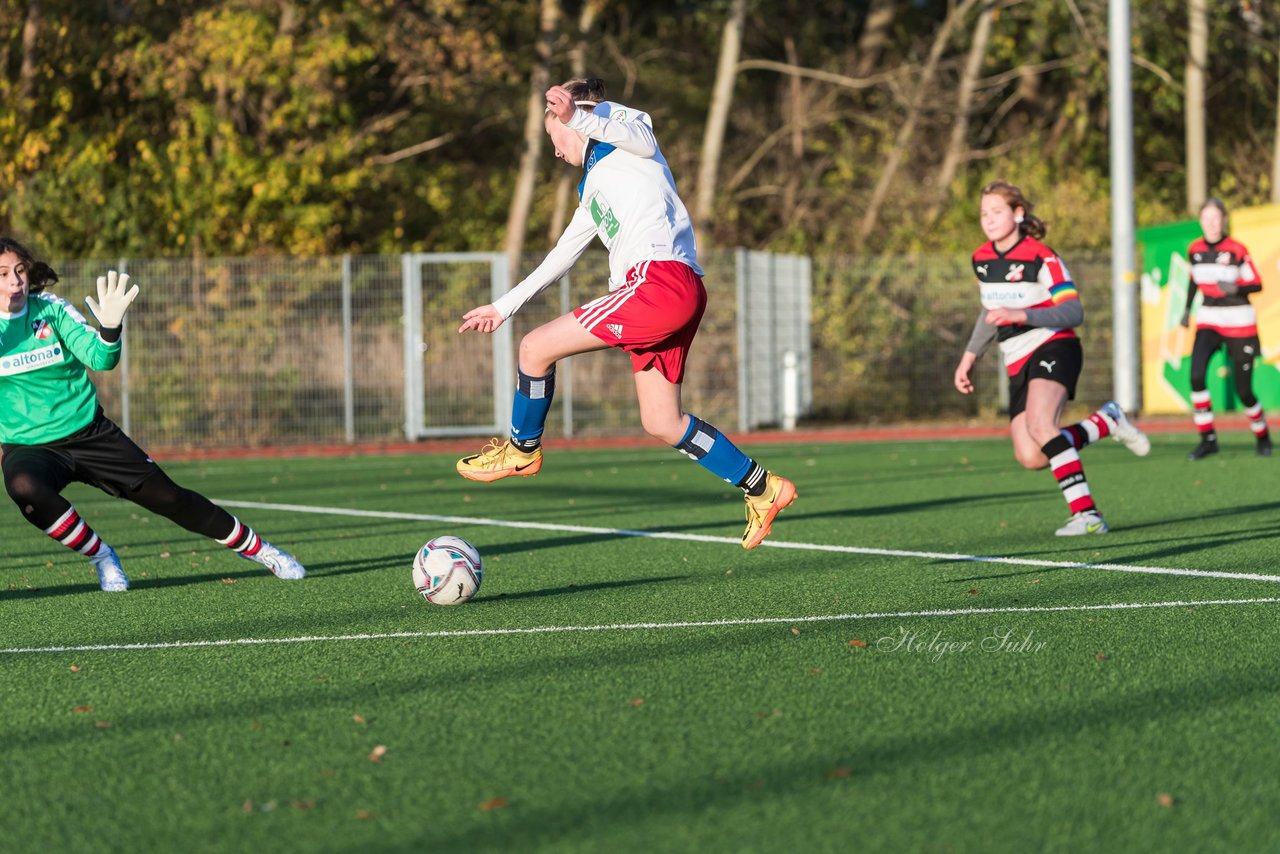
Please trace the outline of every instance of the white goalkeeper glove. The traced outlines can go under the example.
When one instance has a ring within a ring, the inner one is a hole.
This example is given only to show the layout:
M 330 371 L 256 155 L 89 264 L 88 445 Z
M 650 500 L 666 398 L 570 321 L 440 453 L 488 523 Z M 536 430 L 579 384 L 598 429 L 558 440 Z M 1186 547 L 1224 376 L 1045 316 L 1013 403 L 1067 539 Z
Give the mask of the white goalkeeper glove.
M 85 298 L 86 303 L 102 328 L 119 328 L 128 309 L 139 292 L 139 287 L 136 283 L 132 288 L 128 288 L 129 280 L 128 274 L 118 274 L 113 269 L 105 276 L 97 277 L 97 301 L 91 295 Z

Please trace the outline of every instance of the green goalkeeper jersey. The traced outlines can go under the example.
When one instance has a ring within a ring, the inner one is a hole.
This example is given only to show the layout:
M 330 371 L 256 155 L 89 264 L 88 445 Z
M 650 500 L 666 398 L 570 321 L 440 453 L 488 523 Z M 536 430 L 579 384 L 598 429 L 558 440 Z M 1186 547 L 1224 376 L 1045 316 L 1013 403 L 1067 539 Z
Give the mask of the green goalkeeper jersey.
M 70 303 L 50 293 L 31 294 L 24 310 L 12 316 L 0 314 L 0 442 L 29 445 L 40 444 L 62 439 L 86 427 L 94 418 L 98 405 L 96 391 L 85 369 L 110 370 L 120 361 L 121 341 L 107 342 Z

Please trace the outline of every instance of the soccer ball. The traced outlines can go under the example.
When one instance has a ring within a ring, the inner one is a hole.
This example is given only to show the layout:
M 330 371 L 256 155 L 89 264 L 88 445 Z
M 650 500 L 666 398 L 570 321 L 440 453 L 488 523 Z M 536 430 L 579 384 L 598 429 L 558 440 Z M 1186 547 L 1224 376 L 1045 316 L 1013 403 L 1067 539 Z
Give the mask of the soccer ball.
M 416 588 L 427 602 L 439 605 L 461 604 L 471 599 L 479 589 L 482 579 L 482 562 L 478 552 L 472 544 L 458 537 L 445 535 L 433 538 L 418 550 L 413 563 L 413 579 Z

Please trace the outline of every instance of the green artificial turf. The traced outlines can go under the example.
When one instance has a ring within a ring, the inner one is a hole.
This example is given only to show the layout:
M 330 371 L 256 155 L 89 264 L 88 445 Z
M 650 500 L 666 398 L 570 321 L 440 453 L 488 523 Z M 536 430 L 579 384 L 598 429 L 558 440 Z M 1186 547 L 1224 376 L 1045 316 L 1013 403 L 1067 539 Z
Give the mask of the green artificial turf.
M 120 555 L 135 587 L 128 594 L 101 594 L 86 563 L 26 525 L 12 506 L 0 514 L 0 603 L 6 648 L 411 633 L 404 637 L 207 646 L 0 654 L 4 848 L 23 851 L 280 851 L 505 850 L 893 851 L 1274 850 L 1280 846 L 1278 608 L 1271 602 L 1109 610 L 1008 611 L 1003 609 L 1280 598 L 1280 462 L 1253 458 L 1250 437 L 1224 437 L 1220 456 L 1191 465 L 1185 436 L 1156 438 L 1151 457 L 1137 460 L 1111 441 L 1083 453 L 1087 476 L 1113 531 L 1105 537 L 1054 538 L 1067 511 L 1050 474 L 1019 469 L 1006 441 L 766 445 L 748 450 L 797 483 L 800 499 L 777 522 L 771 542 L 1011 557 L 1013 564 L 768 546 L 746 553 L 734 542 L 658 539 L 555 526 L 738 538 L 743 522 L 739 495 L 670 450 L 552 450 L 538 478 L 484 485 L 460 480 L 442 455 L 169 464 L 174 479 L 217 499 L 535 523 L 543 528 L 235 508 L 241 518 L 309 566 L 307 580 L 288 583 L 127 503 L 75 485 L 67 495 Z M 477 544 L 486 572 L 478 598 L 460 607 L 427 606 L 411 586 L 410 559 L 421 542 L 447 532 Z M 1277 581 L 1124 572 L 1059 565 L 1085 562 L 1275 576 Z M 730 624 L 443 636 L 422 633 L 718 621 Z M 924 614 L 991 608 L 999 613 Z

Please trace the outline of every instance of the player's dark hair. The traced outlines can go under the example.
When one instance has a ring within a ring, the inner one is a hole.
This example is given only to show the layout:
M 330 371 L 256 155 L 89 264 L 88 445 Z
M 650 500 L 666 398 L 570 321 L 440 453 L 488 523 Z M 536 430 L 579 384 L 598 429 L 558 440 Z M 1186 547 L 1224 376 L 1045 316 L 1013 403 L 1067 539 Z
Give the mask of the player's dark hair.
M 6 236 L 0 236 L 0 255 L 11 252 L 17 256 L 26 270 L 29 293 L 38 293 L 55 284 L 59 280 L 56 272 L 46 263 L 36 260 L 30 250 L 13 238 Z
M 574 78 L 561 83 L 562 87 L 569 91 L 575 102 L 590 101 L 594 104 L 577 104 L 583 109 L 589 112 L 594 109 L 594 105 L 607 99 L 605 85 L 602 79 L 596 78 Z
M 1228 233 L 1229 217 L 1228 211 L 1223 201 L 1217 197 L 1207 197 L 1200 207 L 1199 213 L 1203 213 L 1204 210 L 1211 207 L 1217 209 L 1221 214 L 1223 218 L 1223 226 L 1222 233 L 1224 237 Z
M 989 183 L 982 189 L 981 195 L 999 195 L 1012 209 L 1023 208 L 1023 217 L 1018 227 L 1021 234 L 1037 239 L 1041 239 L 1047 234 L 1047 224 L 1041 219 L 1033 215 L 1033 204 L 1025 198 L 1020 188 L 1006 181 L 997 180 Z

